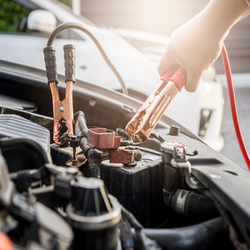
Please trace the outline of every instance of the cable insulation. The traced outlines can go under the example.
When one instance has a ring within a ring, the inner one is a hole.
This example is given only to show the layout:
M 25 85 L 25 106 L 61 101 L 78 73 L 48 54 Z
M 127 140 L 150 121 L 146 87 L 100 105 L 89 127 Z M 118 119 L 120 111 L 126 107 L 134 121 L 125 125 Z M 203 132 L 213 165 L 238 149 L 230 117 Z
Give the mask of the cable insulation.
M 250 159 L 244 142 L 241 131 L 240 127 L 239 122 L 236 105 L 235 95 L 233 86 L 231 70 L 228 56 L 226 48 L 224 44 L 223 43 L 221 55 L 222 57 L 224 68 L 226 76 L 228 89 L 230 102 L 232 116 L 235 130 L 236 135 L 241 152 L 247 166 L 250 172 Z
M 52 46 L 54 40 L 60 32 L 66 29 L 76 29 L 81 31 L 87 34 L 93 41 L 97 47 L 101 54 L 104 59 L 117 78 L 121 86 L 123 94 L 128 95 L 128 91 L 124 82 L 121 76 L 109 59 L 103 48 L 96 37 L 93 34 L 93 33 L 81 24 L 77 23 L 70 22 L 66 22 L 59 25 L 56 28 L 51 34 L 48 40 L 47 45 L 48 46 Z

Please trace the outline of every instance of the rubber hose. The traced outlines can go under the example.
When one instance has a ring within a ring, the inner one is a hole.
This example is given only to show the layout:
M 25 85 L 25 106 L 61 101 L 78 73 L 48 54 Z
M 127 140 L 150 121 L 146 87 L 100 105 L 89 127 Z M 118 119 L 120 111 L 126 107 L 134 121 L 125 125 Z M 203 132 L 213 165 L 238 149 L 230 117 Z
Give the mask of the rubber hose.
M 211 200 L 207 198 L 202 195 L 192 192 L 190 192 L 187 198 L 186 204 L 185 207 L 185 214 L 189 216 L 211 216 L 215 217 L 220 215 L 219 214 L 214 204 Z
M 170 206 L 170 202 L 173 196 L 177 190 L 178 186 L 178 172 L 176 168 L 173 168 L 173 167 L 166 164 L 164 164 L 164 182 L 163 195 L 163 199 L 164 203 L 168 206 Z
M 204 217 L 208 219 L 210 218 L 214 218 L 219 216 L 219 214 L 215 206 L 214 202 L 210 199 L 202 195 L 192 192 L 186 190 L 178 189 L 174 195 L 173 196 L 170 203 L 170 207 L 176 212 L 187 216 Z
M 224 241 L 226 246 L 226 240 L 227 235 L 223 228 L 222 220 L 220 217 L 196 225 L 185 227 L 180 228 L 162 229 L 144 229 L 145 234 L 150 238 L 155 240 L 163 249 L 172 250 L 205 250 L 209 249 L 220 242 Z M 132 233 L 135 235 L 135 231 L 133 229 Z

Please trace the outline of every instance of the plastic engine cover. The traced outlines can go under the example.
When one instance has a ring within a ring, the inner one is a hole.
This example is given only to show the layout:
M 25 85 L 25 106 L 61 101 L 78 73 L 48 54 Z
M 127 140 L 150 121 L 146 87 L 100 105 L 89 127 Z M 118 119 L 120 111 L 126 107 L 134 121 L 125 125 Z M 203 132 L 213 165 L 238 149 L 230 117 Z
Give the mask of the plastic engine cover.
M 25 138 L 32 139 L 40 144 L 46 150 L 48 157 L 50 154 L 50 135 L 49 130 L 42 127 L 20 116 L 16 115 L 0 115 L 0 138 L 2 137 L 21 138 Z
M 2 114 L 4 115 L 0 115 L 0 138 L 6 138 L 4 137 L 15 138 L 27 138 L 36 142 L 40 144 L 46 153 L 50 162 L 51 158 L 50 153 L 50 134 L 49 130 L 26 119 L 20 116 L 16 115 L 6 115 Z M 7 162 L 9 169 L 11 173 L 25 169 L 29 169 L 38 168 L 42 163 L 39 159 L 38 155 L 31 150 L 27 148 L 18 147 L 18 148 L 13 147 L 11 150 L 7 149 L 2 151 L 5 158 Z

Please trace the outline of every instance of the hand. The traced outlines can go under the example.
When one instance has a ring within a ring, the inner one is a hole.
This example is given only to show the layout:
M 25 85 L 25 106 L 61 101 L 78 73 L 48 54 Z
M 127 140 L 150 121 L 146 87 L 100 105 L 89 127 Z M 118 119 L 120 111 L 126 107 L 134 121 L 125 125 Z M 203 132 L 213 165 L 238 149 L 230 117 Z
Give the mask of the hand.
M 161 76 L 174 65 L 178 64 L 184 68 L 186 72 L 186 83 L 185 87 L 187 91 L 192 92 L 196 91 L 201 80 L 202 75 L 211 65 L 218 57 L 221 51 L 224 36 L 220 38 L 214 34 L 211 34 L 202 21 L 201 17 L 202 13 L 201 13 L 173 32 L 169 43 L 163 55 L 159 64 L 158 69 L 160 76 Z
M 223 41 L 226 37 L 231 27 L 236 23 L 250 14 L 250 9 L 245 0 L 210 0 L 206 8 L 192 19 L 174 32 L 171 37 L 170 42 L 167 47 L 165 52 L 162 57 L 158 69 L 161 76 L 174 65 L 178 64 L 185 69 L 187 79 L 185 87 L 187 91 L 192 92 L 196 91 L 201 80 L 202 75 L 218 57 L 221 51 Z

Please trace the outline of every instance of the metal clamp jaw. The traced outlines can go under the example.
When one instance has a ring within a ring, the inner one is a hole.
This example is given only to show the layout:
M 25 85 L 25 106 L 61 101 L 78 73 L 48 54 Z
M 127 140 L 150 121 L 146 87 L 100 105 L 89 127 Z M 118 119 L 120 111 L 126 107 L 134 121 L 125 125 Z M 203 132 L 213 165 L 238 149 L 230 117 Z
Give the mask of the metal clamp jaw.
M 64 45 L 65 71 L 65 77 L 66 87 L 65 98 L 62 102 L 59 98 L 59 94 L 57 85 L 58 83 L 58 79 L 56 69 L 56 64 L 55 49 L 50 46 L 45 47 L 44 50 L 46 69 L 48 79 L 48 83 L 49 83 L 52 96 L 53 112 L 54 123 L 53 132 L 53 138 L 55 143 L 59 145 L 61 124 L 62 120 L 66 120 L 66 126 L 68 129 L 68 136 L 70 137 L 74 134 L 74 130 L 73 125 L 74 127 L 73 110 L 73 85 L 75 82 L 75 45 Z
M 74 123 L 73 116 L 73 100 L 72 96 L 73 88 L 73 81 L 69 81 L 65 83 L 67 84 L 66 88 L 65 99 L 62 101 L 60 101 L 59 96 L 58 90 L 57 86 L 55 82 L 50 83 L 50 87 L 52 96 L 53 110 L 54 125 L 53 132 L 53 138 L 56 144 L 60 144 L 59 139 L 60 141 L 60 136 L 61 122 L 66 119 L 66 126 L 68 129 L 68 136 L 71 137 L 74 133 L 73 127 Z
M 155 90 L 148 98 L 132 119 L 130 121 L 125 128 L 129 135 L 133 138 L 137 136 L 140 142 L 144 142 L 150 135 L 156 125 L 161 118 L 165 111 L 176 95 L 182 88 L 185 84 L 186 78 L 185 74 L 185 70 L 181 67 L 174 67 L 167 71 L 161 79 L 162 81 Z

